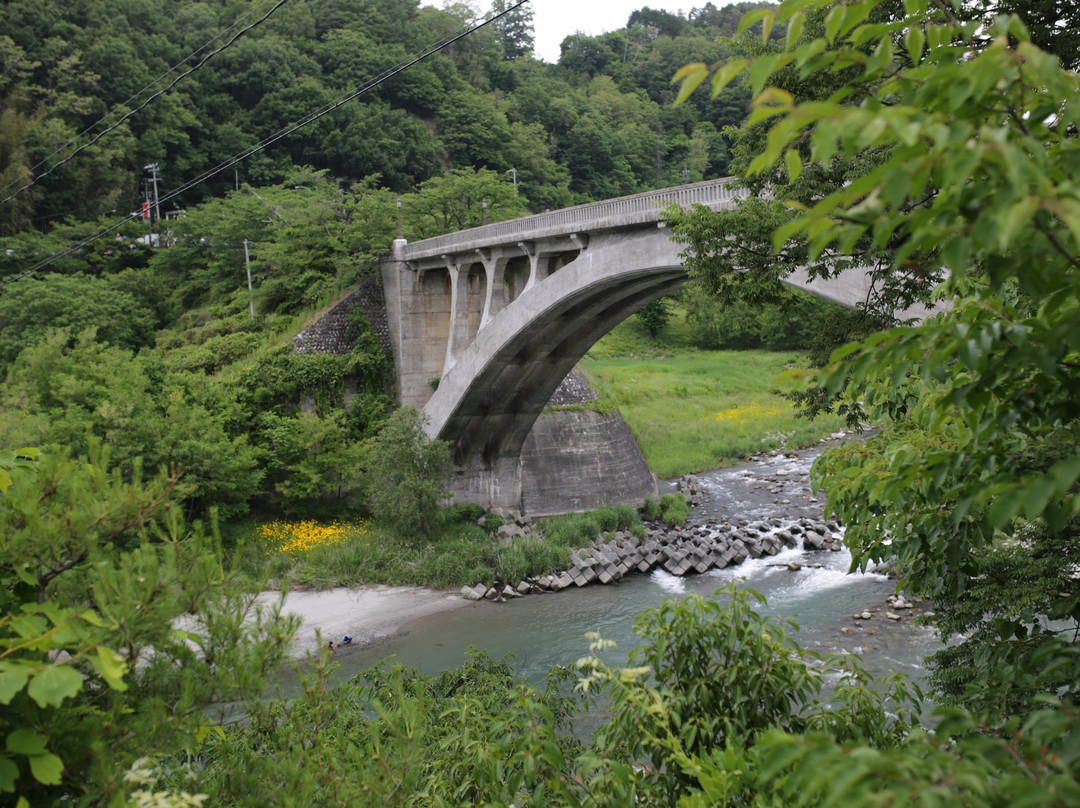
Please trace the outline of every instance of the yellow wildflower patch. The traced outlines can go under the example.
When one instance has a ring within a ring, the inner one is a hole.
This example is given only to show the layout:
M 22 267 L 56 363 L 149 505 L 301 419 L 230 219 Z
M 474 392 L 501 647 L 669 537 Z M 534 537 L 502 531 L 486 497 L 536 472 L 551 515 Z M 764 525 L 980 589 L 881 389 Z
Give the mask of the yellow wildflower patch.
M 720 421 L 729 421 L 752 420 L 783 414 L 791 407 L 776 403 L 765 403 L 755 402 L 750 404 L 735 407 L 715 413 L 714 418 Z
M 276 521 L 260 525 L 256 531 L 265 544 L 266 555 L 284 553 L 295 555 L 308 552 L 315 549 L 345 542 L 350 536 L 366 534 L 365 523 L 337 522 L 321 524 L 313 520 L 307 520 L 296 522 Z

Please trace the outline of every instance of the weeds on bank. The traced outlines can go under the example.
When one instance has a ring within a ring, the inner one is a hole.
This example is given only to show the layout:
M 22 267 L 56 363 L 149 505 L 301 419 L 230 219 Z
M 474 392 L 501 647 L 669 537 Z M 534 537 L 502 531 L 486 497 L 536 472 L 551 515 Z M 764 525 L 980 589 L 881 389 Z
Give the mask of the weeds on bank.
M 509 540 L 497 539 L 498 519 L 487 519 L 486 529 L 475 524 L 480 509 L 466 508 L 447 509 L 439 529 L 421 541 L 406 541 L 390 527 L 367 520 L 342 520 L 321 524 L 315 521 L 248 523 L 245 530 L 231 534 L 229 556 L 233 565 L 258 579 L 267 574 L 280 586 L 321 588 L 383 584 L 450 588 L 498 581 L 512 583 L 568 568 L 572 550 L 587 546 L 617 530 L 626 530 L 644 538 L 639 512 L 631 506 L 622 505 L 540 520 L 530 536 Z M 672 524 L 681 524 L 685 517 L 685 499 L 680 495 L 665 495 L 659 502 L 650 499 L 646 508 L 660 513 Z

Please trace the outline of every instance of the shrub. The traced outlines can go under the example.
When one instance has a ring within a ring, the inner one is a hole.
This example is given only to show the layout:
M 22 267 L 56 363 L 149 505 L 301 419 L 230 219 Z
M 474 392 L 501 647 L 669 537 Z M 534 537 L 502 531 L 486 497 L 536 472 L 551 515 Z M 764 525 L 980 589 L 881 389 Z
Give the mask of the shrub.
M 689 514 L 690 509 L 685 497 L 682 493 L 677 493 L 673 494 L 664 494 L 661 499 L 662 518 L 666 524 L 672 527 L 676 527 L 684 525 Z
M 621 504 L 614 507 L 617 520 L 617 529 L 629 529 L 639 524 L 640 518 L 636 509 L 629 505 L 625 504 Z
M 597 523 L 601 533 L 605 533 L 613 531 L 617 529 L 619 524 L 618 516 L 614 508 L 610 507 L 601 507 L 591 512 Z
M 582 514 L 571 514 L 547 519 L 542 522 L 542 530 L 547 540 L 552 543 L 570 548 L 576 548 L 586 546 L 598 538 L 600 533 L 599 523 L 591 513 Z
M 529 577 L 535 577 L 566 568 L 570 560 L 569 548 L 529 536 L 498 547 L 495 552 L 495 573 L 497 578 L 513 585 Z
M 448 508 L 446 512 L 446 520 L 449 524 L 470 523 L 475 524 L 480 518 L 484 516 L 484 509 L 480 506 L 474 503 L 457 503 Z
M 490 534 L 496 531 L 505 524 L 504 520 L 497 513 L 489 512 L 484 517 L 484 529 Z
M 658 520 L 662 515 L 662 510 L 661 503 L 656 499 L 652 497 L 645 498 L 642 508 L 642 513 L 645 519 L 652 521 Z

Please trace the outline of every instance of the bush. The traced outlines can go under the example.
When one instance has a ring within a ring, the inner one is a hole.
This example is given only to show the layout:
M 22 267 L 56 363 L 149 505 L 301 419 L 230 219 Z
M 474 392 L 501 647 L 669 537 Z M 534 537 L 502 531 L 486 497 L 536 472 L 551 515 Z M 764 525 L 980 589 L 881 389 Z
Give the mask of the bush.
M 450 524 L 475 524 L 485 513 L 482 507 L 473 503 L 456 503 L 447 509 L 446 514 L 446 521 Z
M 610 507 L 601 507 L 591 512 L 597 523 L 601 533 L 607 533 L 617 529 L 619 522 L 618 516 L 614 508 Z
M 644 518 L 651 521 L 659 520 L 662 515 L 662 510 L 661 503 L 656 499 L 652 497 L 645 498 L 642 508 L 642 513 Z
M 673 494 L 664 494 L 661 499 L 662 518 L 667 525 L 673 527 L 679 527 L 684 525 L 689 514 L 690 509 L 685 497 L 682 493 L 677 493 Z
M 484 529 L 490 534 L 492 534 L 505 524 L 504 520 L 497 513 L 489 512 L 484 517 Z
M 629 505 L 621 504 L 614 507 L 617 520 L 617 528 L 625 530 L 637 526 L 640 522 L 640 517 L 636 509 Z
M 535 577 L 566 568 L 570 561 L 570 553 L 567 547 L 553 544 L 530 536 L 498 547 L 495 552 L 495 570 L 496 578 L 512 585 L 530 577 Z
M 599 523 L 591 513 L 582 513 L 549 518 L 540 523 L 545 539 L 554 544 L 564 546 L 572 549 L 587 546 L 598 538 L 600 534 Z

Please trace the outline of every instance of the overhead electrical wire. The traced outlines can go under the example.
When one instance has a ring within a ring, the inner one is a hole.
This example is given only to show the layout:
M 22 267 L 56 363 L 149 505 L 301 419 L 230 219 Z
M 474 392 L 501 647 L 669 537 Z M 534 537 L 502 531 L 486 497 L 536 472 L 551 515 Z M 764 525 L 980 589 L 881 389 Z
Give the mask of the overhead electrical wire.
M 73 139 L 59 148 L 1 188 L 0 193 L 6 192 L 11 186 L 27 176 L 34 177 L 31 181 L 6 197 L 0 200 L 0 206 L 12 200 L 101 139 L 144 108 L 153 100 L 174 87 L 179 81 L 198 70 L 217 54 L 229 47 L 241 36 L 264 21 L 288 0 L 277 0 L 271 9 L 260 18 L 236 33 L 224 44 L 206 55 L 199 63 L 174 78 L 171 83 L 149 96 L 138 106 L 124 114 L 120 119 L 95 135 L 92 139 L 76 148 L 68 155 L 37 175 L 32 174 L 41 166 L 91 132 L 112 116 L 207 48 L 260 8 L 275 0 L 266 0 L 260 6 L 250 11 L 169 70 L 141 89 L 126 101 L 116 107 Z
M 530 0 L 519 0 L 514 4 L 474 25 L 469 25 L 446 37 L 413 57 L 406 59 L 356 88 L 263 139 L 259 143 L 236 154 L 159 198 L 159 204 L 164 203 L 187 191 L 327 114 L 432 56 L 436 53 L 522 6 Z M 141 217 L 141 212 L 136 211 L 125 216 L 62 251 L 53 254 L 19 273 L 0 280 L 0 288 L 37 272 L 56 261 L 74 253 L 97 239 L 114 232 L 128 222 Z

